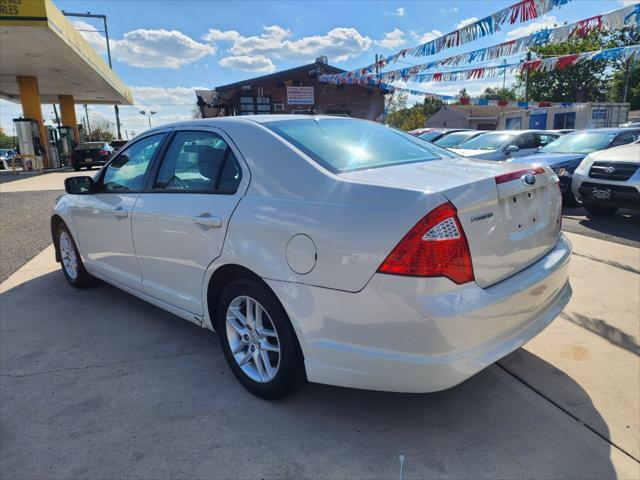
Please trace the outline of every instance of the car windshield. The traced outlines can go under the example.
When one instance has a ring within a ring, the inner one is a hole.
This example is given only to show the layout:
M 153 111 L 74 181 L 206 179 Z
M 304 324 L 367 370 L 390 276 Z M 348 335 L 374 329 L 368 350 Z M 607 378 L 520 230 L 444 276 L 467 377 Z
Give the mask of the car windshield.
M 424 140 L 429 141 L 443 134 L 443 132 L 438 130 L 434 130 L 436 131 L 429 131 L 418 135 L 418 137 Z
M 294 145 L 322 166 L 335 173 L 395 165 L 405 163 L 430 161 L 442 158 L 455 158 L 457 155 L 418 139 L 413 136 L 396 129 L 378 123 L 353 119 L 321 118 L 311 118 L 307 119 L 287 120 L 270 122 L 263 124 L 268 128 Z
M 457 132 L 446 135 L 433 142 L 439 146 L 445 148 L 457 147 L 474 136 L 479 135 L 478 131 L 464 131 L 460 132 Z
M 464 142 L 459 147 L 465 149 L 490 150 L 496 150 L 505 142 L 516 135 L 516 133 L 494 132 L 486 133 L 470 139 Z
M 616 133 L 592 132 L 580 132 L 578 133 L 573 133 L 562 136 L 545 146 L 539 151 L 547 153 L 566 153 L 587 154 L 595 151 L 604 149 L 614 137 Z
M 103 148 L 104 143 L 100 142 L 84 142 L 86 143 L 81 143 L 76 146 L 76 149 L 79 150 L 100 149 Z

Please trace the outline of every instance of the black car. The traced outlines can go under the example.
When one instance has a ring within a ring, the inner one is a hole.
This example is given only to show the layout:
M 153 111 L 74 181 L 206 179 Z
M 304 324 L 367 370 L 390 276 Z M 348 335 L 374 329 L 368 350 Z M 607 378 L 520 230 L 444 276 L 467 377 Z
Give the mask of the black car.
M 114 149 L 106 142 L 85 142 L 77 144 L 72 154 L 71 159 L 71 163 L 75 171 L 79 171 L 83 166 L 90 170 L 93 166 L 101 167 L 110 160 L 114 153 Z

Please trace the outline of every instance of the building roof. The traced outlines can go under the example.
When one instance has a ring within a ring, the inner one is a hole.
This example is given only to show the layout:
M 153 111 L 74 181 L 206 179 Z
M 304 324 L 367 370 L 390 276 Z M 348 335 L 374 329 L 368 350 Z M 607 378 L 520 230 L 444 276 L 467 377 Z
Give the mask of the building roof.
M 131 91 L 75 28 L 71 21 L 49 0 L 31 0 L 19 2 L 10 2 L 16 9 L 3 9 L 0 18 L 0 27 L 2 39 L 0 43 L 0 57 L 2 61 L 0 67 L 0 98 L 15 102 L 20 102 L 17 76 L 32 76 L 37 78 L 41 103 L 58 103 L 58 95 L 73 95 L 75 102 L 89 104 L 99 103 L 128 105 L 133 104 L 133 96 Z
M 515 106 L 478 105 L 446 105 L 444 108 L 456 111 L 462 114 L 467 118 L 476 118 L 480 117 L 484 118 L 491 117 L 498 117 L 502 112 L 522 110 L 522 108 Z

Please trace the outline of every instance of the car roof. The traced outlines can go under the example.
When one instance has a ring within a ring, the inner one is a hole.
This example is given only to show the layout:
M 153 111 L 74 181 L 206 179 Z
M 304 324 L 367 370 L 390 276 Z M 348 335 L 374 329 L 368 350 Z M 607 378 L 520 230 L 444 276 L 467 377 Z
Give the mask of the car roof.
M 598 128 L 592 129 L 578 130 L 571 133 L 586 133 L 584 132 L 593 133 L 621 133 L 627 131 L 636 131 L 640 130 L 639 128 L 635 127 L 618 127 L 614 128 Z

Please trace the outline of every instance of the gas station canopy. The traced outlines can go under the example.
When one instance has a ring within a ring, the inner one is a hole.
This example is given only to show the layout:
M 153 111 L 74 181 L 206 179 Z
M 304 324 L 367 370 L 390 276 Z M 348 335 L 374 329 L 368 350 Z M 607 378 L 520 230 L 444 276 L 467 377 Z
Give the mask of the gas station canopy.
M 15 102 L 21 102 L 18 77 L 36 77 L 41 103 L 57 103 L 60 95 L 72 96 L 75 104 L 107 104 L 130 105 L 134 103 L 131 91 L 109 67 L 100 56 L 76 30 L 73 25 L 50 0 L 0 0 L 0 98 Z

